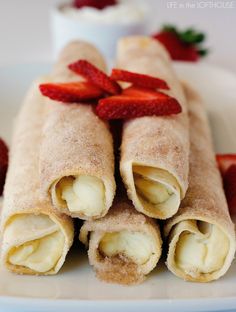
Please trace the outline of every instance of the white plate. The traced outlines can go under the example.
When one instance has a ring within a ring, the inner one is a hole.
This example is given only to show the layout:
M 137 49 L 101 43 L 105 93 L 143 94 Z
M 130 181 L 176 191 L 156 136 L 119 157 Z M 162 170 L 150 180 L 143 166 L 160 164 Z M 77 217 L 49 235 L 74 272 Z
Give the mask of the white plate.
M 207 284 L 188 283 L 179 279 L 167 271 L 163 263 L 159 265 L 145 282 L 141 285 L 133 287 L 124 287 L 102 283 L 96 279 L 92 270 L 88 263 L 84 251 L 80 251 L 81 246 L 77 244 L 70 253 L 64 266 L 57 276 L 44 277 L 18 276 L 0 269 L 0 309 L 6 311 L 72 311 L 104 311 L 120 311 L 124 309 L 128 311 L 178 311 L 205 311 L 236 310 L 236 263 L 234 263 L 227 274 L 218 281 Z M 179 63 L 176 67 L 181 78 L 195 84 L 196 89 L 200 90 L 206 102 L 211 122 L 216 150 L 222 152 L 236 152 L 236 126 L 235 122 L 236 110 L 236 77 L 232 74 L 220 69 L 202 65 L 192 65 Z M 21 103 L 24 94 L 31 80 L 40 75 L 49 71 L 49 65 L 32 64 L 1 68 L 0 73 L 0 135 L 9 140 L 14 117 Z

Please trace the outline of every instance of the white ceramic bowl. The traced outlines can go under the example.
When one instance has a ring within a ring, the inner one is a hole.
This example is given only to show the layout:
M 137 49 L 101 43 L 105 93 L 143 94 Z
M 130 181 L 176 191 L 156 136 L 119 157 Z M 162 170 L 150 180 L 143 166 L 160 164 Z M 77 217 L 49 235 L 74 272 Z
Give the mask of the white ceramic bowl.
M 127 23 L 122 23 L 114 22 L 105 23 L 94 21 L 87 21 L 84 19 L 74 19 L 67 15 L 63 11 L 63 7 L 66 6 L 62 4 L 56 7 L 54 7 L 51 13 L 51 27 L 54 57 L 56 58 L 60 50 L 69 42 L 76 39 L 82 39 L 95 44 L 98 49 L 104 54 L 104 56 L 110 59 L 115 55 L 116 44 L 118 39 L 125 36 L 139 34 L 147 34 L 148 29 L 147 22 L 147 16 L 140 21 Z

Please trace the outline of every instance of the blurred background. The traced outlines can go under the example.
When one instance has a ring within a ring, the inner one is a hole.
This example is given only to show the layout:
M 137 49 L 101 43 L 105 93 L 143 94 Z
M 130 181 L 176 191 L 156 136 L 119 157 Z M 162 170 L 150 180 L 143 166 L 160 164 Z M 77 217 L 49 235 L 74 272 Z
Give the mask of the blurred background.
M 148 0 L 143 0 L 142 2 L 151 6 L 148 29 L 150 33 L 156 32 L 165 23 L 171 23 L 181 27 L 195 26 L 198 29 L 207 33 L 207 40 L 205 45 L 209 48 L 211 52 L 204 62 L 222 66 L 232 71 L 236 72 L 236 36 L 235 32 L 236 26 L 236 1 L 199 1 L 188 0 L 184 1 Z M 0 36 L 1 40 L 0 49 L 0 65 L 5 65 L 18 63 L 47 62 L 53 60 L 53 50 L 50 29 L 50 12 L 53 6 L 64 1 L 52 0 L 0 0 Z M 137 3 L 141 0 L 133 0 Z M 228 8 L 225 7 L 230 3 Z M 199 5 L 197 8 L 196 3 Z

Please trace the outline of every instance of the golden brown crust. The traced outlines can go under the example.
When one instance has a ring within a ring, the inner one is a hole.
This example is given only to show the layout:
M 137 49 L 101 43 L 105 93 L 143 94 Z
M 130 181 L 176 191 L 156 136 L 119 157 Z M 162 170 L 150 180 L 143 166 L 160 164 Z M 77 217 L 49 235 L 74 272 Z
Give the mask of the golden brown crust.
M 100 269 L 95 269 L 96 273 L 96 276 L 101 280 L 110 283 L 114 283 L 124 285 L 136 285 L 141 283 L 145 280 L 146 276 L 141 273 L 143 272 L 139 272 L 138 265 L 134 263 L 129 260 L 125 259 L 125 257 L 113 257 L 111 258 L 107 257 L 103 259 L 103 265 Z
M 230 218 L 219 171 L 217 167 L 211 136 L 210 130 L 205 109 L 203 105 L 202 100 L 194 90 L 189 86 L 185 88 L 189 106 L 189 112 L 191 128 L 190 129 L 191 148 L 190 159 L 190 175 L 189 188 L 185 197 L 177 214 L 166 222 L 164 230 L 165 236 L 171 235 L 171 231 L 175 225 L 184 220 L 201 220 L 219 226 L 223 232 L 227 235 L 230 241 L 230 248 L 228 256 L 222 269 L 207 276 L 202 276 L 196 279 L 177 270 L 171 262 L 175 246 L 169 251 L 167 262 L 169 269 L 174 273 L 186 280 L 204 282 L 219 278 L 227 271 L 233 259 L 235 250 L 235 239 L 234 226 Z
M 33 215 L 43 214 L 47 215 L 59 226 L 65 237 L 65 244 L 62 257 L 59 261 L 55 270 L 44 274 L 56 274 L 65 260 L 66 255 L 73 241 L 74 233 L 73 222 L 69 217 L 54 212 L 51 205 L 47 202 L 43 202 L 39 200 L 39 187 L 38 164 L 39 147 L 41 138 L 41 133 L 44 111 L 44 100 L 38 89 L 38 85 L 41 80 L 35 82 L 29 91 L 22 108 L 18 117 L 16 126 L 14 130 L 12 145 L 10 151 L 10 160 L 4 192 L 4 203 L 2 213 L 1 227 L 3 236 L 2 251 L 2 257 L 4 264 L 11 271 L 21 274 L 28 274 L 39 275 L 36 272 L 21 266 L 15 266 L 8 264 L 7 259 L 8 252 L 14 245 L 18 238 L 14 238 L 14 242 L 9 242 L 5 243 L 4 234 L 4 230 L 10 220 L 14 216 L 21 214 L 35 214 Z
M 120 40 L 118 47 L 118 52 L 117 61 L 118 67 L 132 71 L 146 74 L 164 79 L 168 84 L 171 90 L 166 92 L 178 99 L 181 104 L 183 112 L 175 116 L 165 117 L 146 117 L 138 118 L 125 122 L 123 130 L 121 153 L 120 169 L 122 177 L 128 191 L 129 198 L 132 199 L 135 208 L 141 212 L 146 214 L 148 213 L 137 198 L 133 182 L 132 166 L 137 164 L 165 170 L 176 178 L 181 190 L 181 197 L 183 198 L 188 187 L 189 149 L 188 121 L 185 97 L 181 86 L 171 66 L 169 56 L 162 46 L 152 39 L 144 37 L 128 37 Z M 165 216 L 157 210 L 155 214 L 147 214 L 151 217 L 165 219 L 173 215 L 173 211 L 167 212 Z
M 131 203 L 125 199 L 121 200 L 117 200 L 116 202 L 105 217 L 101 219 L 93 221 L 86 221 L 80 231 L 80 239 L 84 244 L 89 245 L 88 255 L 90 263 L 94 268 L 98 277 L 102 280 L 113 283 L 128 285 L 137 284 L 142 282 L 150 271 L 155 267 L 161 255 L 161 251 L 162 241 L 158 225 L 151 219 L 135 211 Z M 156 249 L 156 254 L 155 258 L 144 266 L 138 265 L 123 255 L 112 257 L 106 257 L 99 252 L 99 242 L 105 233 L 122 231 L 123 230 L 127 230 L 133 232 L 142 232 L 152 236 L 155 241 Z
M 51 188 L 54 183 L 67 176 L 91 175 L 99 178 L 103 181 L 105 189 L 105 210 L 97 217 L 101 217 L 106 214 L 112 203 L 115 192 L 114 166 L 113 143 L 108 124 L 98 118 L 94 112 L 93 107 L 87 104 L 74 104 L 66 105 L 49 100 L 46 104 L 46 112 L 47 116 L 44 124 L 42 144 L 40 150 L 40 174 L 42 197 L 51 200 Z M 81 80 L 81 77 L 72 73 L 68 79 L 68 72 L 67 65 L 73 61 L 84 58 L 103 70 L 105 70 L 104 60 L 98 51 L 91 45 L 82 41 L 78 41 L 72 43 L 65 47 L 55 67 L 51 80 L 56 81 L 61 80 L 65 82 L 73 78 L 75 80 Z M 82 219 L 93 219 L 93 217 L 88 217 L 82 213 L 72 213 L 66 208 L 55 206 L 54 202 L 55 209 L 74 217 L 78 217 Z

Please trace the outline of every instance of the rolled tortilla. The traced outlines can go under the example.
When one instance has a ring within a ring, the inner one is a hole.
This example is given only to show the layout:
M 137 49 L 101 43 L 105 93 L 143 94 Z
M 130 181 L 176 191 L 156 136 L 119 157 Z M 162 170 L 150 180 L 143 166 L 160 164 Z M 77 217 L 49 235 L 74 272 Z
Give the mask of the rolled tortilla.
M 134 36 L 136 37 L 128 37 L 120 40 L 118 46 L 117 61 L 118 67 L 124 69 L 135 72 L 146 74 L 164 79 L 170 87 L 170 91 L 165 92 L 178 99 L 182 107 L 182 113 L 174 116 L 164 117 L 145 117 L 133 119 L 125 122 L 123 132 L 121 151 L 120 171 L 128 192 L 128 195 L 137 210 L 151 217 L 161 219 L 166 219 L 172 216 L 177 212 L 181 200 L 185 195 L 188 185 L 189 157 L 189 145 L 188 122 L 185 97 L 181 86 L 172 68 L 169 56 L 162 46 L 156 40 L 146 37 Z
M 49 100 L 47 103 L 47 115 L 43 130 L 43 137 L 40 152 L 40 174 L 42 194 L 44 198 L 49 198 L 52 202 L 55 208 L 64 213 L 73 217 L 78 217 L 82 219 L 90 219 L 102 217 L 106 214 L 112 203 L 115 192 L 114 167 L 113 145 L 112 138 L 107 124 L 98 118 L 95 114 L 91 105 L 85 104 L 75 104 L 65 105 Z M 67 68 L 68 64 L 76 60 L 84 58 L 92 63 L 101 69 L 105 70 L 105 65 L 102 56 L 92 45 L 79 41 L 66 46 L 61 55 L 52 75 L 52 80 L 64 82 L 74 80 L 81 80 L 82 78 L 70 72 Z
M 234 257 L 235 249 L 235 237 L 234 226 L 230 218 L 219 172 L 217 167 L 211 139 L 211 135 L 205 110 L 200 97 L 188 86 L 186 93 L 189 105 L 191 150 L 190 157 L 190 175 L 189 188 L 178 212 L 174 217 L 167 221 L 165 228 L 165 234 L 169 240 L 169 248 L 167 260 L 167 266 L 174 274 L 188 281 L 205 282 L 215 280 L 225 274 L 229 267 Z
M 150 272 L 154 269 L 158 262 L 161 255 L 162 246 L 162 242 L 158 225 L 151 219 L 137 212 L 128 200 L 124 199 L 116 202 L 105 217 L 101 219 L 93 221 L 86 221 L 80 231 L 80 240 L 89 247 L 88 254 L 90 263 L 94 268 L 98 277 L 102 280 L 108 282 L 128 285 L 141 283 Z
M 1 226 L 3 234 L 2 249 L 2 258 L 3 264 L 9 270 L 20 274 L 43 275 L 56 274 L 63 264 L 69 249 L 73 241 L 74 233 L 73 223 L 71 219 L 65 215 L 55 213 L 51 205 L 47 202 L 40 201 L 39 188 L 39 147 L 40 143 L 42 126 L 44 105 L 44 99 L 38 91 L 38 86 L 39 80 L 30 89 L 19 115 L 14 133 L 10 156 L 9 168 L 6 181 L 4 193 L 4 201 L 2 213 L 2 222 Z

